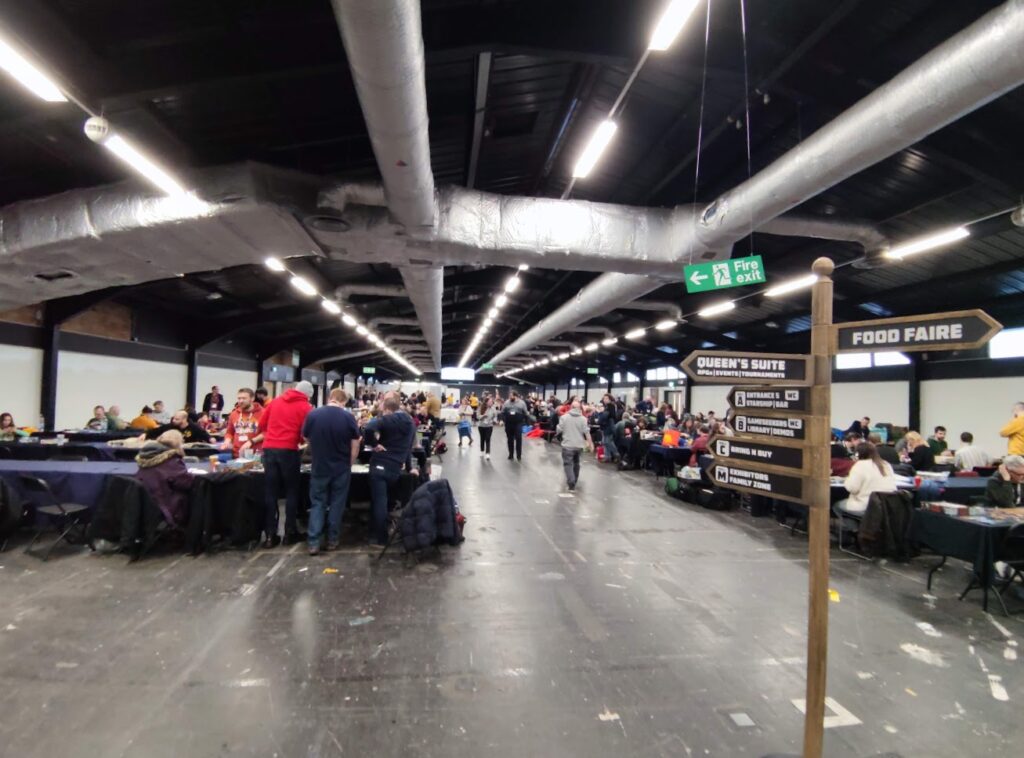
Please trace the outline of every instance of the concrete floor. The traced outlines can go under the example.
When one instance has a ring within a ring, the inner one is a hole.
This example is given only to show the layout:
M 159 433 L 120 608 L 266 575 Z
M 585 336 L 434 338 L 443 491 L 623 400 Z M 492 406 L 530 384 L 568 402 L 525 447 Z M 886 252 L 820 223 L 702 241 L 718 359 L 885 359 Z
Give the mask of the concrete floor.
M 359 547 L 312 559 L 299 549 L 158 557 L 128 567 L 123 558 L 67 554 L 44 565 L 14 547 L 0 557 L 0 755 L 48 758 L 56 756 L 488 756 L 752 756 L 800 750 L 803 718 L 792 700 L 804 697 L 806 542 L 765 519 L 709 512 L 664 497 L 650 473 L 620 473 L 587 461 L 574 498 L 563 491 L 558 448 L 528 440 L 522 465 L 498 455 L 484 463 L 475 447 L 446 454 L 443 467 L 469 520 L 465 545 L 411 567 L 397 551 L 378 565 Z M 1020 756 L 1023 742 L 1022 618 L 986 617 L 977 599 L 957 602 L 964 575 L 959 566 L 944 569 L 929 597 L 924 586 L 926 562 L 882 566 L 833 553 L 829 692 L 849 724 L 826 729 L 826 756 Z

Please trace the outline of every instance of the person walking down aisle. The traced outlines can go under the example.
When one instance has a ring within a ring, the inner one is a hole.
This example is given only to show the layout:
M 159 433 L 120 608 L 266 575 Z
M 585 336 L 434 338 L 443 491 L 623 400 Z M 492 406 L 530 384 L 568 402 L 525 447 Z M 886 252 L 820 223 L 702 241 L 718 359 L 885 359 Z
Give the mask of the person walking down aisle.
M 504 406 L 502 417 L 506 433 L 508 449 L 508 459 L 512 461 L 514 454 L 520 462 L 522 459 L 522 427 L 527 418 L 527 409 L 525 404 L 520 398 L 518 393 L 513 391 Z
M 463 397 L 459 410 L 458 434 L 459 436 L 459 447 L 463 447 L 463 438 L 467 439 L 470 446 L 473 444 L 472 435 L 472 420 L 475 416 L 475 411 L 471 406 L 468 398 Z
M 490 459 L 491 441 L 494 423 L 498 420 L 498 414 L 491 397 L 485 397 L 483 401 L 483 406 L 479 411 L 478 429 L 480 437 L 480 443 L 481 455 L 488 460 Z
M 259 433 L 241 445 L 240 452 L 262 443 L 262 458 L 265 474 L 265 548 L 273 548 L 282 542 L 278 534 L 279 516 L 278 496 L 283 488 L 286 499 L 284 544 L 292 544 L 302 539 L 297 524 L 301 482 L 301 455 L 299 451 L 304 421 L 311 410 L 310 400 L 314 388 L 309 381 L 300 381 L 294 388 L 288 390 L 268 404 L 261 413 L 258 425 Z
M 357 461 L 360 450 L 360 433 L 355 418 L 345 407 L 348 397 L 344 390 L 337 388 L 331 390 L 327 404 L 310 412 L 303 423 L 302 435 L 310 444 L 312 455 L 312 466 L 310 484 L 310 507 L 307 538 L 309 555 L 314 556 L 320 554 L 326 509 L 327 527 L 327 551 L 335 550 L 339 547 L 342 519 L 350 488 L 351 466 Z
M 578 400 L 574 400 L 570 410 L 559 419 L 558 428 L 558 434 L 561 439 L 561 452 L 568 490 L 573 491 L 578 483 L 580 468 L 581 451 L 585 448 L 589 451 L 592 446 L 588 422 L 582 413 L 580 404 Z
M 403 466 L 409 467 L 416 428 L 415 423 L 409 415 L 401 410 L 401 401 L 394 395 L 384 398 L 381 415 L 370 420 L 363 429 L 366 442 L 374 447 L 370 462 L 369 484 L 371 497 L 370 545 L 383 547 L 388 541 L 387 522 L 389 490 L 399 479 Z

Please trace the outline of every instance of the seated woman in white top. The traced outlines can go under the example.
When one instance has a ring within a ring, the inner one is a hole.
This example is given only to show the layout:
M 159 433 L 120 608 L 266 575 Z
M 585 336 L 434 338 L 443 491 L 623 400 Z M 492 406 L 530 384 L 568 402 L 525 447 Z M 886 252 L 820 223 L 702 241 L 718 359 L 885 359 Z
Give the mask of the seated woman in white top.
M 875 492 L 890 493 L 898 491 L 895 476 L 891 465 L 880 458 L 874 444 L 862 441 L 856 448 L 857 461 L 853 465 L 845 482 L 845 487 L 850 494 L 848 498 L 837 503 L 838 509 L 853 514 L 864 514 L 871 494 Z

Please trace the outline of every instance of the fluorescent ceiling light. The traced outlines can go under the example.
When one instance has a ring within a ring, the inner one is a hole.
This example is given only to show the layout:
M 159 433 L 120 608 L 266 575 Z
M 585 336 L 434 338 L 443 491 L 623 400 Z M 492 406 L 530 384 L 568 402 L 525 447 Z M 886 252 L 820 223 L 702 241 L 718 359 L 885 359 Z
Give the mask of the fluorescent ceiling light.
M 497 307 L 500 308 L 504 306 L 508 302 L 508 298 L 505 294 L 501 294 L 495 301 Z
M 517 267 L 519 271 L 525 271 L 530 269 L 528 268 L 530 268 L 528 264 L 521 264 Z
M 115 134 L 104 140 L 101 144 L 130 167 L 159 189 L 169 195 L 187 195 L 185 188 L 163 168 L 139 151 L 136 147 L 119 135 Z
M 676 321 L 671 319 L 667 319 L 659 322 L 655 325 L 655 329 L 659 331 L 666 331 L 675 327 L 677 323 Z
M 649 50 L 662 51 L 668 49 L 672 44 L 699 2 L 699 0 L 668 0 L 668 4 L 661 16 L 649 42 Z
M 576 356 L 577 356 L 583 353 L 583 350 L 579 348 L 575 348 L 575 349 L 571 351 L 571 355 Z
M 314 296 L 318 294 L 315 286 L 306 279 L 297 275 L 292 275 L 290 282 L 293 287 L 302 293 L 308 296 Z
M 598 342 L 592 342 L 585 346 L 585 351 L 592 352 L 598 350 L 599 346 Z
M 322 306 L 325 310 L 334 315 L 340 314 L 341 310 L 339 305 L 335 302 L 330 300 L 324 299 L 322 302 Z
M 776 297 L 812 286 L 817 281 L 817 277 L 814 273 L 776 286 L 769 289 L 764 293 L 766 297 Z
M 730 311 L 735 309 L 735 303 L 732 301 L 726 301 L 708 307 L 699 311 L 697 315 L 701 317 L 709 317 Z
M 488 318 L 491 319 L 495 318 L 498 315 L 499 311 L 498 307 L 492 307 L 488 313 Z
M 483 326 L 485 327 L 489 327 L 493 322 L 493 318 L 491 317 L 487 317 L 483 322 Z
M 512 276 L 507 282 L 503 290 L 507 293 L 512 293 L 517 289 L 519 285 L 519 280 L 517 276 Z
M 548 360 L 550 359 L 544 359 L 540 361 L 540 365 L 548 365 L 550 361 Z
M 886 254 L 888 258 L 899 259 L 947 244 L 968 237 L 971 233 L 964 227 L 958 227 L 920 239 L 899 245 L 889 250 Z
M 614 136 L 617 129 L 616 123 L 610 120 L 605 120 L 597 127 L 580 156 L 573 170 L 573 178 L 584 178 L 588 176 Z
M 48 102 L 67 102 L 67 99 L 56 84 L 46 75 L 6 42 L 0 39 L 0 67 L 6 71 L 24 87 L 41 99 Z
M 642 328 L 628 332 L 624 335 L 626 339 L 634 340 L 642 338 L 645 334 L 646 330 Z
M 361 325 L 357 325 L 356 328 L 357 333 L 361 335 L 367 335 L 368 331 L 365 327 Z
M 342 316 L 342 322 L 346 325 L 350 327 L 354 327 L 358 326 L 358 322 L 350 314 L 346 313 Z
M 285 267 L 282 261 L 275 257 L 267 257 L 264 262 L 265 266 L 272 271 L 279 272 L 285 271 Z
M 568 352 L 564 353 L 563 353 L 559 356 L 560 360 L 563 360 L 568 359 L 570 354 Z
M 604 346 L 610 346 L 618 342 L 618 337 L 613 337 L 602 340 L 601 344 Z

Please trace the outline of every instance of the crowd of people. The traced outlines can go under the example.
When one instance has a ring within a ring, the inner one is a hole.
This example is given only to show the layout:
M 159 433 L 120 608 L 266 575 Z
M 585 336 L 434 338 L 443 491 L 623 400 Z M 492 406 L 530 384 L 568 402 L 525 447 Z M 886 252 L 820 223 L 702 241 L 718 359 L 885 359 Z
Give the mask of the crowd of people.
M 188 406 L 170 414 L 160 400 L 144 407 L 135 419 L 125 423 L 117 406 L 96 406 L 85 428 L 96 430 L 138 430 L 144 442 L 137 457 L 140 478 L 171 524 L 182 526 L 192 477 L 183 461 L 188 443 L 211 444 L 234 458 L 261 457 L 266 479 L 264 548 L 306 540 L 310 554 L 337 548 L 353 465 L 364 447 L 370 450 L 369 477 L 371 500 L 369 544 L 382 546 L 387 540 L 387 514 L 391 489 L 404 470 L 419 475 L 411 458 L 417 430 L 429 430 L 436 453 L 444 450 L 442 409 L 451 408 L 456 412 L 459 447 L 474 444 L 474 424 L 481 456 L 489 460 L 494 426 L 505 428 L 508 461 L 522 462 L 524 430 L 559 440 L 567 490 L 574 491 L 579 483 L 582 452 L 596 450 L 598 460 L 626 469 L 640 467 L 645 447 L 640 443 L 672 435 L 672 442 L 691 451 L 689 466 L 698 466 L 714 435 L 734 436 L 730 413 L 720 420 L 714 412 L 678 414 L 672 407 L 649 396 L 630 406 L 608 392 L 595 404 L 573 395 L 565 400 L 510 391 L 508 395 L 470 392 L 458 401 L 435 393 L 358 390 L 353 397 L 340 388 L 332 389 L 324 406 L 315 409 L 310 401 L 315 389 L 304 380 L 271 401 L 266 389 L 239 388 L 232 409 L 216 385 L 206 394 L 200 412 Z M 843 477 L 849 496 L 837 504 L 840 511 L 863 514 L 871 494 L 897 491 L 897 475 L 994 469 L 985 494 L 989 504 L 1005 507 L 1020 506 L 1024 473 L 1024 402 L 1014 405 L 1011 419 L 999 432 L 1007 441 L 1007 453 L 1000 461 L 975 445 L 973 433 L 964 430 L 954 451 L 943 426 L 935 426 L 929 438 L 910 429 L 889 440 L 892 426 L 875 427 L 868 416 L 856 420 L 846 430 L 834 430 L 831 455 L 833 475 Z M 308 445 L 311 455 L 309 533 L 300 535 L 297 522 L 300 499 L 302 448 Z M 16 426 L 10 412 L 0 414 L 0 441 L 14 441 L 28 433 Z M 278 497 L 286 499 L 283 538 L 279 535 Z

